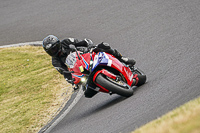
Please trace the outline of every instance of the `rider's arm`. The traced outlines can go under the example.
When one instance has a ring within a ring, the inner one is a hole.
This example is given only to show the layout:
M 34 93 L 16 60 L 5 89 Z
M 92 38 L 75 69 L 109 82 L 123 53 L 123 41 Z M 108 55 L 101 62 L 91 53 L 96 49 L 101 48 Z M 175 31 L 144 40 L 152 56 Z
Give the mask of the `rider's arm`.
M 88 46 L 93 44 L 93 42 L 89 39 L 85 39 L 80 41 L 80 40 L 73 38 L 70 38 L 62 40 L 62 42 L 61 43 L 66 46 L 70 46 L 68 45 L 72 44 L 76 47 L 88 47 Z
M 69 39 L 65 39 L 61 41 L 62 44 L 66 47 L 67 47 L 71 44 L 73 44 L 73 45 L 81 41 L 77 40 L 79 39 L 71 38 L 67 38 Z
M 52 64 L 59 73 L 62 74 L 67 81 L 72 79 L 72 77 L 70 73 L 65 73 L 65 71 L 68 71 L 68 67 L 63 63 L 62 62 L 60 58 L 56 57 L 52 57 Z
M 84 40 L 77 42 L 79 43 L 73 44 L 77 47 L 87 47 L 94 44 L 93 43 L 90 39 L 84 39 Z

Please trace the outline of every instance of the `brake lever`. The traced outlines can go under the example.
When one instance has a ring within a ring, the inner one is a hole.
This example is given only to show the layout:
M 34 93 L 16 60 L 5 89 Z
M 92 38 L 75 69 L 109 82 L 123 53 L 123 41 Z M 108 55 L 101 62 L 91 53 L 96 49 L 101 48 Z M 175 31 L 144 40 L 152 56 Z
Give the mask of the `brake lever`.
M 94 52 L 92 51 L 98 46 L 91 46 L 90 49 L 90 53 Z

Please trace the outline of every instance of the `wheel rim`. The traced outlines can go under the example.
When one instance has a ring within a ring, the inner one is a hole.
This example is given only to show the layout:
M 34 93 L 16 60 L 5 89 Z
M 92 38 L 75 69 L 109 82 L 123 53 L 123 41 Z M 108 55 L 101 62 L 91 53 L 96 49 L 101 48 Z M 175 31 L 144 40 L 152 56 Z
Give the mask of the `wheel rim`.
M 124 88 L 125 89 L 129 89 L 130 87 L 128 84 L 121 80 L 117 81 L 111 78 L 106 76 L 106 80 L 107 79 L 113 83 Z

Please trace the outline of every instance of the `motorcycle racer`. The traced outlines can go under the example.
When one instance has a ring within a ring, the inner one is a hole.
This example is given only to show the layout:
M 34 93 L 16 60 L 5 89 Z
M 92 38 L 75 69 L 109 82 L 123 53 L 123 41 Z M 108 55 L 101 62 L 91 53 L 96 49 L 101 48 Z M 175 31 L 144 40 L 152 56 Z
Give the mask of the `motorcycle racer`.
M 68 68 L 65 64 L 65 60 L 68 55 L 72 52 L 69 46 L 70 45 L 74 45 L 77 49 L 79 51 L 85 52 L 85 51 L 88 47 L 93 46 L 93 42 L 89 39 L 79 40 L 75 38 L 68 38 L 61 41 L 55 36 L 53 35 L 49 35 L 43 39 L 43 47 L 47 54 L 49 54 L 52 58 L 52 64 L 59 73 L 62 74 L 67 82 L 73 84 L 72 76 L 71 73 L 65 73 L 67 70 L 68 72 Z M 115 57 L 120 61 L 130 66 L 132 66 L 135 64 L 135 60 L 124 57 L 115 49 L 111 48 L 109 44 L 107 43 L 100 43 L 102 44 L 98 44 L 96 48 L 95 47 L 94 52 L 106 52 L 113 55 Z M 73 88 L 77 90 L 77 86 Z M 136 78 L 137 80 L 137 77 Z

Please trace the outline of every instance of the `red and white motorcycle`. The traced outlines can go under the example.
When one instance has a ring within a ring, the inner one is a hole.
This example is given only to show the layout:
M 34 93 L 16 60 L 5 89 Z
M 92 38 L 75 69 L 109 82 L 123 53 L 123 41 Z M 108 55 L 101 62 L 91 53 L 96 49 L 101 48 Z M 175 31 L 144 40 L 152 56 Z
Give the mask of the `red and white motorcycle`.
M 108 53 L 102 52 L 100 52 L 96 53 L 91 50 L 90 51 L 92 52 L 83 52 L 77 51 L 76 47 L 71 47 L 71 49 L 76 52 L 74 52 L 70 53 L 66 59 L 66 64 L 68 67 L 69 72 L 67 72 L 72 74 L 73 83 L 77 85 L 83 85 L 81 86 L 85 89 L 84 90 L 90 89 L 94 91 L 107 93 L 112 94 L 118 94 L 125 97 L 133 96 L 134 86 L 140 86 L 146 83 L 146 75 L 139 69 L 135 67 L 130 68 L 130 67 L 124 64 L 112 55 Z

